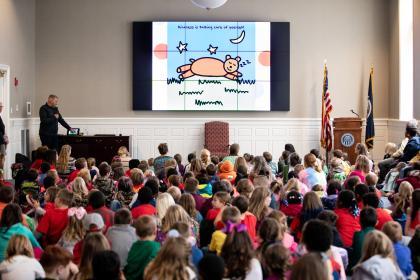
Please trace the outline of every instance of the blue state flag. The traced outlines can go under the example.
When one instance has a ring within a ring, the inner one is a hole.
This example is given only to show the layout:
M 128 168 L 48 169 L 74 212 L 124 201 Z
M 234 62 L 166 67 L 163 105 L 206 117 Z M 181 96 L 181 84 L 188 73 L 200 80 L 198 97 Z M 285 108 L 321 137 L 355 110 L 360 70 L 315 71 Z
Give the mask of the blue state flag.
M 372 149 L 374 145 L 374 141 L 375 133 L 374 125 L 373 106 L 373 94 L 372 83 L 373 69 L 372 67 L 370 74 L 369 82 L 368 97 L 368 103 L 366 121 L 366 126 L 365 143 L 368 148 L 368 149 Z

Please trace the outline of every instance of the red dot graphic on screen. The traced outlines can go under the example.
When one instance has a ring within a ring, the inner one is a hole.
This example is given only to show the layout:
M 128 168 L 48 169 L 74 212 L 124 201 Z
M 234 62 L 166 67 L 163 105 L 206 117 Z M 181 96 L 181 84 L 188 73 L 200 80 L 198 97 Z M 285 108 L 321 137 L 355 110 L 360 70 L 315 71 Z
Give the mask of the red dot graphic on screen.
M 265 66 L 269 66 L 271 65 L 270 60 L 270 51 L 264 51 L 259 54 L 258 59 L 261 65 Z
M 155 46 L 154 51 L 155 56 L 159 59 L 167 59 L 167 44 L 162 43 Z

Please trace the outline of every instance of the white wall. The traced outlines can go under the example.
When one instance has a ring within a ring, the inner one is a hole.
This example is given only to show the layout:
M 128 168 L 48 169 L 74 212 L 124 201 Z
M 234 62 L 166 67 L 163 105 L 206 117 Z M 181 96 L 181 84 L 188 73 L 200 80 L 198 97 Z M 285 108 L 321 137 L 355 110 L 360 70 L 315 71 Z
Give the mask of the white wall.
M 374 105 L 375 117 L 387 118 L 389 114 L 389 54 L 390 44 L 389 3 L 394 1 L 376 0 L 319 0 L 315 1 L 301 0 L 230 0 L 221 8 L 208 11 L 193 6 L 189 0 L 71 0 L 44 0 L 36 2 L 36 82 L 36 109 L 44 102 L 49 93 L 60 95 L 60 108 L 65 117 L 79 117 L 202 118 L 296 118 L 319 118 L 324 59 L 328 59 L 330 88 L 334 107 L 333 117 L 351 116 L 350 108 L 365 116 L 369 71 L 371 66 L 375 66 L 374 88 L 375 100 Z M 261 21 L 289 21 L 291 28 L 291 112 L 218 113 L 180 112 L 133 112 L 131 108 L 132 100 L 132 74 L 131 25 L 133 21 L 149 21 L 158 20 Z
M 26 117 L 26 101 L 34 102 L 35 98 L 35 0 L 0 0 L 0 64 L 4 64 L 10 66 L 10 107 L 12 110 L 10 114 L 11 117 Z M 16 88 L 13 84 L 15 76 L 19 81 L 19 85 Z M 16 112 L 16 105 L 18 109 Z

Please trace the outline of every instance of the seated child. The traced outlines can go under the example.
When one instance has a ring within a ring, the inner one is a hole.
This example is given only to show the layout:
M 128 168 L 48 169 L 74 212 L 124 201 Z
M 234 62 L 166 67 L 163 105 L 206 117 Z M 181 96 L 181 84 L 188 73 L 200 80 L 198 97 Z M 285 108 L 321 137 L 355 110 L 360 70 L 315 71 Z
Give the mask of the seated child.
M 364 240 L 367 233 L 374 230 L 377 223 L 377 217 L 376 210 L 371 207 L 366 207 L 361 211 L 360 216 L 361 231 L 355 232 L 353 238 L 352 253 L 350 256 L 350 268 L 356 265 L 359 261 L 362 255 L 362 249 Z
M 209 183 L 212 185 L 214 185 L 215 182 L 220 181 L 220 178 L 216 175 L 217 169 L 216 165 L 212 164 L 207 165 L 206 170 L 206 172 L 210 179 L 209 178 Z
M 324 196 L 325 198 L 325 192 L 322 186 L 318 184 L 317 184 L 313 186 L 312 187 L 312 191 L 316 193 L 319 198 L 322 199 Z
M 106 236 L 110 243 L 111 249 L 117 253 L 120 259 L 121 267 L 122 269 L 126 265 L 128 253 L 133 243 L 137 241 L 137 237 L 135 232 L 135 228 L 131 226 L 132 221 L 132 217 L 130 212 L 127 208 L 123 208 L 118 210 L 115 214 L 114 219 L 114 225 L 109 228 L 107 232 Z
M 137 168 L 133 168 L 130 173 L 130 177 L 133 183 L 133 191 L 136 193 L 138 193 L 141 188 L 143 187 L 144 179 L 145 176 L 141 170 Z
M 131 209 L 131 212 L 134 220 L 141 216 L 146 215 L 152 215 L 152 216 L 156 214 L 156 208 L 150 203 L 153 199 L 153 194 L 151 189 L 147 187 L 144 187 L 139 191 L 137 199 L 138 204 L 139 205 Z
M 125 176 L 130 177 L 131 175 L 131 170 L 134 168 L 139 168 L 140 162 L 140 160 L 138 159 L 131 159 L 128 163 L 128 169 L 125 173 Z
M 26 179 L 23 182 L 21 186 L 21 190 L 19 198 L 19 204 L 22 205 L 27 205 L 26 195 L 27 196 L 28 195 L 33 199 L 38 199 L 40 191 L 40 186 L 39 186 L 37 181 L 38 175 L 38 171 L 34 169 L 30 169 L 27 173 Z M 24 212 L 27 209 L 23 209 Z
M 114 199 L 111 204 L 111 209 L 115 211 L 121 208 L 129 208 L 129 206 L 135 194 L 133 190 L 133 185 L 132 181 L 129 177 L 123 176 L 118 181 L 118 185 L 116 194 Z
M 344 247 L 343 243 L 339 234 L 336 227 L 336 223 L 338 216 L 331 210 L 324 210 L 319 214 L 317 218 L 324 221 L 331 226 L 333 233 L 333 241 L 332 245 L 338 247 Z
M 185 238 L 191 246 L 192 262 L 197 269 L 200 261 L 203 257 L 203 253 L 198 247 L 196 238 L 191 235 L 191 228 L 187 223 L 183 222 L 176 222 L 172 227 L 172 228 L 168 233 L 168 237 L 177 237 L 181 236 Z
M 68 177 L 68 179 L 67 183 L 71 183 L 78 175 L 81 169 L 87 168 L 87 162 L 85 158 L 78 158 L 75 162 L 75 166 L 76 170 L 72 171 Z
M 370 172 L 370 173 L 366 175 L 365 179 L 366 181 L 366 185 L 368 186 L 369 190 L 369 192 L 373 192 L 376 193 L 379 198 L 383 197 L 381 191 L 377 188 L 378 176 L 374 173 Z M 383 204 L 381 200 L 380 203 L 381 206 Z M 381 207 L 382 209 L 382 206 Z
M 213 221 L 214 221 L 217 216 L 223 207 L 230 202 L 231 197 L 228 192 L 220 191 L 213 195 L 212 202 L 212 206 L 213 208 L 208 211 L 206 216 L 206 220 Z
M 361 209 L 364 207 L 363 202 L 363 196 L 369 192 L 369 189 L 367 185 L 362 183 L 355 186 L 355 190 L 354 191 L 357 203 L 359 209 Z
M 256 240 L 256 228 L 257 220 L 255 216 L 255 215 L 248 211 L 249 203 L 249 199 L 246 197 L 242 195 L 235 197 L 232 202 L 232 206 L 233 206 L 237 207 L 241 214 L 241 223 L 246 225 L 249 235 L 250 235 L 251 241 L 255 242 Z
M 347 190 L 342 190 L 339 194 L 337 200 L 337 206 L 334 212 L 338 215 L 336 226 L 345 247 L 351 247 L 353 242 L 353 236 L 355 232 L 360 230 L 359 217 L 359 209 L 356 202 L 353 191 Z
M 94 183 L 94 188 L 102 192 L 105 196 L 106 202 L 106 206 L 109 207 L 116 191 L 115 187 L 115 183 L 113 179 L 110 178 L 111 171 L 111 167 L 108 163 L 104 162 L 99 165 L 99 175 L 96 179 Z
M 281 240 L 284 247 L 288 249 L 291 253 L 295 253 L 298 247 L 298 245 L 294 240 L 294 238 L 288 231 L 287 216 L 282 212 L 277 210 L 274 210 L 267 216 L 276 220 L 280 225 L 280 233 L 279 240 Z
M 85 231 L 83 225 L 83 219 L 87 213 L 83 207 L 75 208 L 77 207 L 71 207 L 68 212 L 68 216 L 69 221 L 66 228 L 65 228 L 61 237 L 57 244 L 71 253 L 73 254 L 74 246 L 83 239 L 85 235 Z
M 409 248 L 401 242 L 402 240 L 402 228 L 399 222 L 391 221 L 384 224 L 382 231 L 389 237 L 393 244 L 394 249 L 395 257 L 400 269 L 406 278 L 408 278 L 411 276 L 413 269 L 411 257 L 411 252 Z
M 268 276 L 267 280 L 287 279 L 285 278 L 290 262 L 290 253 L 288 249 L 284 247 L 281 243 L 273 243 L 267 247 L 262 256 L 263 269 Z
M 342 159 L 334 157 L 331 161 L 331 167 L 330 171 L 328 175 L 328 179 L 337 181 L 341 184 L 343 184 L 346 179 L 346 174 L 344 168 Z
M 254 191 L 254 187 L 252 183 L 249 179 L 242 179 L 238 181 L 236 188 L 238 193 L 250 199 L 251 196 L 253 191 Z
M 210 183 L 210 179 L 205 170 L 203 168 L 200 173 L 196 175 L 196 179 L 197 179 L 199 183 L 197 188 L 198 192 L 202 197 L 207 198 L 211 198 L 212 196 L 212 186 Z
M 114 212 L 105 206 L 105 196 L 102 192 L 95 190 L 96 191 L 91 191 L 88 196 L 88 205 L 91 209 L 87 210 L 88 213 L 98 213 L 102 218 L 105 225 L 103 232 L 106 233 L 109 227 L 111 227 L 114 223 Z
M 43 197 L 44 201 L 43 200 L 44 205 L 42 209 L 40 201 L 35 200 L 31 200 L 31 202 L 34 208 L 36 216 L 39 220 L 44 215 L 47 210 L 52 209 L 55 207 L 55 200 L 60 189 L 57 187 L 49 187 L 45 192 Z M 46 177 L 49 178 L 51 177 Z
M 85 215 L 82 221 L 83 225 L 83 229 L 85 233 L 84 239 L 82 239 L 75 244 L 73 250 L 73 259 L 74 263 L 79 265 L 81 261 L 85 240 L 90 236 L 88 235 L 94 234 L 96 233 L 101 235 L 103 239 L 107 239 L 103 236 L 102 232 L 105 226 L 103 218 L 97 213 L 91 213 Z
M 376 209 L 377 217 L 378 222 L 375 227 L 376 229 L 381 230 L 383 226 L 386 222 L 393 221 L 393 219 L 389 212 L 385 209 L 379 208 L 379 199 L 376 193 L 368 193 L 363 196 L 363 203 L 364 207 L 370 206 Z
M 97 166 L 96 165 L 96 159 L 92 157 L 88 158 L 87 159 L 87 167 L 89 171 L 91 177 L 93 181 L 95 180 L 99 173 L 99 170 Z
M 333 210 L 335 209 L 337 200 L 338 194 L 341 190 L 341 185 L 339 181 L 335 180 L 331 180 L 328 182 L 327 191 L 327 196 L 322 198 L 321 199 L 322 202 L 325 210 Z
M 240 223 L 241 219 L 241 215 L 239 210 L 236 207 L 228 206 L 226 207 L 225 207 L 222 213 L 222 221 L 225 226 L 226 227 L 222 230 L 216 230 L 212 235 L 211 241 L 209 247 L 209 251 L 217 252 L 218 255 L 220 255 L 222 250 L 223 245 L 226 238 L 226 233 L 227 231 L 232 225 Z
M 274 205 L 271 205 L 271 207 L 275 206 L 273 207 L 278 210 L 281 197 L 281 193 L 283 188 L 283 184 L 282 181 L 278 181 L 276 180 L 270 183 L 270 189 L 275 202 Z
M 78 268 L 72 261 L 72 254 L 60 246 L 55 245 L 53 246 L 48 246 L 43 253 L 41 257 L 40 262 L 45 272 L 46 279 L 72 279 L 78 272 Z
M 308 253 L 322 253 L 326 255 L 331 263 L 331 269 L 330 273 L 332 273 L 333 279 L 346 279 L 345 269 L 343 263 L 341 255 L 336 251 L 332 245 L 333 236 L 331 228 L 326 222 L 315 219 L 307 222 L 303 231 L 302 238 L 302 243 Z
M 36 229 L 36 234 L 42 236 L 42 243 L 44 246 L 56 244 L 62 235 L 62 234 L 68 223 L 68 208 L 72 205 L 73 197 L 72 193 L 66 189 L 63 189 L 59 191 L 55 200 L 55 207 L 51 209 L 48 209 L 43 217 L 40 221 Z
M 182 182 L 182 177 L 174 174 L 175 175 L 170 175 L 168 178 L 168 189 L 173 186 L 183 190 L 185 186 L 184 185 Z
M 281 205 L 280 210 L 281 211 L 287 216 L 289 220 L 292 220 L 299 215 L 302 209 L 303 198 L 302 194 L 297 191 L 291 191 L 287 193 L 286 198 L 286 203 Z
M 136 230 L 136 233 L 139 238 L 132 246 L 128 254 L 127 260 L 127 264 L 124 269 L 124 273 L 127 280 L 142 279 L 143 277 L 144 270 L 149 263 L 151 261 L 156 257 L 160 248 L 160 244 L 154 241 L 156 237 L 157 230 L 157 226 L 156 219 L 151 216 L 146 215 L 139 218 L 134 222 L 134 226 Z
M 43 162 L 41 165 L 41 166 L 37 181 L 38 185 L 41 186 L 43 185 L 43 181 L 44 179 L 47 175 L 47 173 L 51 168 L 50 164 L 46 162 Z
M 258 239 L 259 245 L 257 251 L 257 256 L 261 259 L 266 250 L 268 246 L 275 243 L 279 240 L 280 234 L 280 226 L 281 226 L 275 219 L 266 217 L 262 222 L 258 230 Z

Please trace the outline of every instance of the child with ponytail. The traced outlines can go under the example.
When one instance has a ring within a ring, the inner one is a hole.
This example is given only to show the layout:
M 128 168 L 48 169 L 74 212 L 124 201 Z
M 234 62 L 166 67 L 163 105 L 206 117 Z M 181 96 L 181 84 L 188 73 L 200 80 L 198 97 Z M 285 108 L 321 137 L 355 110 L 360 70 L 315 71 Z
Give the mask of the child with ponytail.
M 345 247 L 347 248 L 352 246 L 353 238 L 355 232 L 362 230 L 359 221 L 359 210 L 355 196 L 353 192 L 349 190 L 344 190 L 339 193 L 337 201 L 337 208 L 333 211 L 338 215 L 336 226 Z

